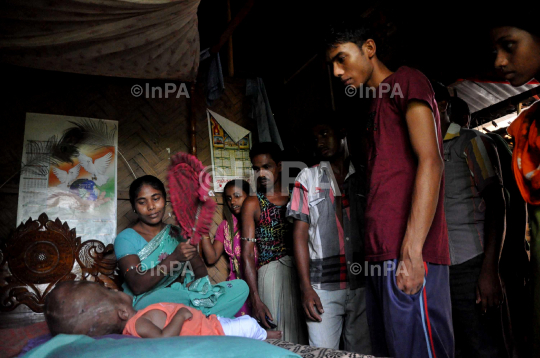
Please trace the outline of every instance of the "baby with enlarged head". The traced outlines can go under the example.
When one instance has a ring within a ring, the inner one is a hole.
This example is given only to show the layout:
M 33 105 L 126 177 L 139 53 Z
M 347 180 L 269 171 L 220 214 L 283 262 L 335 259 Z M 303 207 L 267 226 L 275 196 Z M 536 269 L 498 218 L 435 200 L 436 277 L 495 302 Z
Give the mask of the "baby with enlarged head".
M 59 284 L 48 295 L 45 302 L 45 318 L 52 335 L 63 334 L 81 334 L 91 336 L 98 336 L 116 333 L 121 333 L 144 338 L 203 335 L 223 335 L 238 336 L 262 340 L 269 338 L 281 338 L 281 331 L 266 331 L 252 318 L 246 315 L 233 319 L 218 317 L 214 315 L 205 316 L 201 311 L 181 304 L 171 303 L 160 303 L 151 305 L 139 311 L 135 310 L 132 305 L 132 297 L 122 292 L 108 289 L 95 282 L 77 281 L 67 281 Z

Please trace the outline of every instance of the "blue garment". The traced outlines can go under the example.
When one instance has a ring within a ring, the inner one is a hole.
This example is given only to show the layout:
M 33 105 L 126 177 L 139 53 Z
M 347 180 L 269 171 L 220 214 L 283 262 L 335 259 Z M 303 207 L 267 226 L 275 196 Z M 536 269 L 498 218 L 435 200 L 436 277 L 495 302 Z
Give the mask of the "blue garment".
M 117 260 L 129 255 L 137 254 L 148 242 L 139 234 L 135 230 L 131 228 L 127 228 L 118 234 L 114 242 L 114 249 Z
M 391 356 L 395 358 L 454 358 L 454 340 L 449 279 L 449 266 L 425 263 L 426 273 L 423 288 L 417 293 L 413 295 L 406 294 L 397 287 L 396 280 L 396 269 L 399 273 L 398 259 L 369 263 L 366 291 L 366 305 L 368 321 L 372 343 L 372 354 L 376 356 Z
M 207 315 L 212 314 L 217 314 L 224 317 L 233 317 L 239 310 L 247 298 L 249 291 L 247 284 L 242 280 L 225 281 L 212 286 L 207 276 L 197 279 L 188 288 L 186 284 L 192 281 L 190 265 L 182 263 L 171 266 L 175 269 L 167 271 L 171 273 L 166 276 L 152 288 L 144 293 L 136 295 L 132 292 L 126 282 L 122 285 L 124 292 L 132 296 L 134 308 L 140 310 L 152 304 L 164 302 L 179 303 L 198 309 Z M 179 228 L 168 225 L 157 235 L 149 243 L 133 229 L 125 229 L 117 237 L 114 244 L 117 260 L 129 255 L 138 255 L 143 270 L 150 269 L 166 258 L 180 242 L 187 241 L 179 235 Z M 185 275 L 184 283 L 175 282 L 181 275 Z

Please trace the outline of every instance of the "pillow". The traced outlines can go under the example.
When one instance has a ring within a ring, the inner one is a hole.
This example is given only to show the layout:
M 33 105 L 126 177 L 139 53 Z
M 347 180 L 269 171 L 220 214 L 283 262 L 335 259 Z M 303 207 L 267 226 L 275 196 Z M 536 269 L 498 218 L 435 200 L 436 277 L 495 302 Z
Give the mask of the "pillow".
M 134 358 L 138 357 L 147 358 L 180 358 L 205 357 L 228 358 L 294 358 L 301 358 L 300 356 L 289 351 L 272 345 L 265 342 L 247 338 L 228 336 L 194 336 L 148 339 L 117 340 L 108 338 L 97 340 L 88 336 L 76 335 L 58 335 L 46 343 L 28 352 L 25 358 L 41 358 L 45 357 L 58 358 L 71 358 L 75 357 L 84 358 L 110 358 L 127 357 Z
M 20 352 L 18 356 L 22 357 L 31 350 L 47 342 L 53 338 L 51 334 L 47 334 L 38 337 L 30 339 L 24 347 Z M 138 338 L 130 336 L 118 334 L 109 334 L 103 336 L 93 337 L 96 339 L 100 339 L 111 338 L 113 339 Z

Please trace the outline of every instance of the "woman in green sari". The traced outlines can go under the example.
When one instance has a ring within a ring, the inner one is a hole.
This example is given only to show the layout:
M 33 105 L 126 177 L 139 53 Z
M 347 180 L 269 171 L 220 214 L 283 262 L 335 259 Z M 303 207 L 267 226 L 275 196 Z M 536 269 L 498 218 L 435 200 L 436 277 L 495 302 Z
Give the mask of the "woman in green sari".
M 249 290 L 247 284 L 241 280 L 228 281 L 212 285 L 209 280 L 207 270 L 195 246 L 190 245 L 181 235 L 178 227 L 163 223 L 166 201 L 166 193 L 163 183 L 156 177 L 148 175 L 136 179 L 130 186 L 130 201 L 134 212 L 138 214 L 138 222 L 131 228 L 125 229 L 116 237 L 114 245 L 119 267 L 124 277 L 123 291 L 133 296 L 133 305 L 138 310 L 158 302 L 169 302 L 180 303 L 199 309 L 206 315 L 213 314 L 232 318 L 242 306 L 248 295 Z

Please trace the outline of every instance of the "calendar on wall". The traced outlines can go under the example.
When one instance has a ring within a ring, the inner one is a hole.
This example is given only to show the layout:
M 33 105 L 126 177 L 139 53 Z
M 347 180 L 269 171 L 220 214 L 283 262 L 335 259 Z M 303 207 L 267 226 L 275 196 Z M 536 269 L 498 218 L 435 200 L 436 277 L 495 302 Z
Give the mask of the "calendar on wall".
M 249 153 L 251 146 L 251 132 L 220 115 L 212 111 L 207 109 L 210 143 L 212 159 L 212 173 L 214 184 L 214 192 L 223 192 L 224 185 L 229 181 L 235 179 L 243 179 L 251 183 L 252 169 Z

